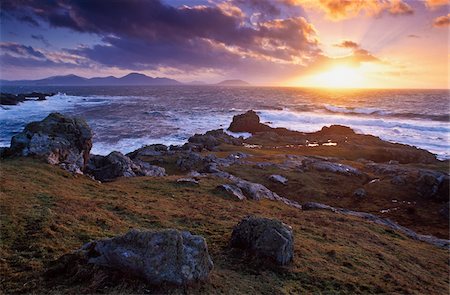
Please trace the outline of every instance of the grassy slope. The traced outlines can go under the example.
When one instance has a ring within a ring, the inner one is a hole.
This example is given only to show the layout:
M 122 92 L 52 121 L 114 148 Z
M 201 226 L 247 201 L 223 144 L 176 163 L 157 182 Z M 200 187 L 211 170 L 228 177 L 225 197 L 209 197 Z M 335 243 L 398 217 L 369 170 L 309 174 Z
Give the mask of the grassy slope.
M 307 292 L 330 293 L 337 291 L 344 293 L 386 293 L 447 294 L 449 281 L 448 251 L 426 244 L 411 240 L 400 234 L 361 220 L 325 212 L 311 211 L 303 212 L 272 201 L 231 201 L 214 192 L 214 187 L 222 181 L 215 179 L 201 179 L 201 187 L 186 187 L 175 183 L 176 176 L 161 178 L 139 177 L 101 184 L 83 176 L 73 176 L 59 168 L 28 159 L 1 160 L 1 286 L 5 293 L 20 292 L 35 292 L 72 293 L 100 291 L 105 292 L 143 292 L 152 288 L 143 284 L 123 285 L 113 285 L 100 290 L 87 283 L 72 285 L 67 283 L 45 282 L 42 278 L 46 263 L 79 247 L 89 240 L 125 233 L 130 228 L 150 229 L 173 228 L 186 230 L 205 236 L 215 267 L 208 283 L 188 288 L 188 293 L 253 293 L 274 294 Z M 233 227 L 240 219 L 249 214 L 277 218 L 293 227 L 295 235 L 295 261 L 290 267 L 276 270 L 265 269 L 249 262 L 239 253 L 228 249 L 227 244 Z M 181 289 L 171 289 L 175 293 L 182 293 Z

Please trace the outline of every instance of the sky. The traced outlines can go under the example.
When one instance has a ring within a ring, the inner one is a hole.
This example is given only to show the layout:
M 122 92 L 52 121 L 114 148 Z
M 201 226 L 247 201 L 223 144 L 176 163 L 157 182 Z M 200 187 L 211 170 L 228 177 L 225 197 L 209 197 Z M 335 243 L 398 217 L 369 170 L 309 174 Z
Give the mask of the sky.
M 0 78 L 9 80 L 45 78 L 49 76 L 73 74 L 85 77 L 122 76 L 134 71 L 156 77 L 169 77 L 183 82 L 200 81 L 212 83 L 227 79 L 242 79 L 256 85 L 269 85 L 311 87 L 387 88 L 423 88 L 446 89 L 450 88 L 449 73 L 449 56 L 450 0 L 193 0 L 189 1 L 177 0 L 1 0 L 0 5 Z

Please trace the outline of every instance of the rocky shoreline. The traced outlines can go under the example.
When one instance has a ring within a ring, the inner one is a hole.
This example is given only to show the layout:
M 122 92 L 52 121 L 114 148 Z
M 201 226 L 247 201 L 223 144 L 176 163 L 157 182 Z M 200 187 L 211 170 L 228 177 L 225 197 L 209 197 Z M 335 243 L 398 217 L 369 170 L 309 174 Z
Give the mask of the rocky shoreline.
M 36 92 L 32 92 L 30 93 L 25 93 L 14 95 L 16 94 L 4 93 L 0 93 L 0 105 L 16 105 L 23 102 L 32 100 L 43 101 L 47 99 L 47 97 L 53 96 L 57 93 L 46 93 Z
M 374 136 L 357 134 L 346 126 L 333 125 L 313 133 L 297 132 L 282 128 L 272 128 L 261 123 L 257 114 L 251 110 L 244 114 L 235 116 L 229 128 L 232 132 L 248 132 L 253 134 L 249 139 L 233 137 L 220 129 L 193 135 L 183 146 L 148 145 L 125 155 L 117 151 L 105 156 L 91 154 L 93 132 L 84 120 L 53 113 L 42 121 L 29 123 L 23 131 L 12 138 L 10 147 L 1 149 L 1 158 L 29 157 L 41 159 L 50 164 L 59 166 L 75 175 L 84 174 L 99 182 L 113 182 L 120 178 L 141 176 L 164 177 L 171 175 L 184 175 L 175 182 L 182 187 L 201 186 L 205 180 L 213 178 L 223 182 L 214 189 L 232 202 L 271 200 L 302 211 L 323 210 L 359 218 L 401 233 L 413 239 L 448 249 L 450 242 L 447 238 L 418 233 L 406 226 L 409 218 L 416 216 L 424 204 L 428 204 L 425 217 L 416 222 L 415 228 L 421 229 L 421 222 L 441 220 L 441 232 L 448 230 L 449 202 L 449 173 L 438 168 L 442 164 L 432 153 L 410 146 L 386 142 Z M 113 268 L 134 274 L 152 284 L 166 284 L 184 285 L 206 280 L 213 266 L 205 239 L 187 232 L 178 232 L 174 230 L 167 232 L 131 232 L 122 237 L 91 242 L 68 256 L 61 257 L 48 271 L 48 276 L 58 276 L 60 272 L 68 274 L 77 273 L 91 264 Z M 249 217 L 236 225 L 231 238 L 231 246 L 245 249 L 252 255 L 276 264 L 287 265 L 293 258 L 293 234 L 289 227 L 277 221 Z M 373 208 L 383 208 L 390 199 L 399 209 L 382 209 L 396 211 L 394 220 L 373 214 Z M 144 247 L 155 248 L 155 243 L 171 244 L 188 243 L 181 248 L 171 246 L 161 253 L 147 254 Z M 185 251 L 182 261 L 171 261 L 172 252 L 180 252 Z M 265 241 L 280 239 L 271 249 Z M 145 261 L 145 268 L 135 264 L 135 259 Z M 163 269 L 154 269 L 152 265 L 168 265 Z M 371 208 L 366 213 L 359 208 Z

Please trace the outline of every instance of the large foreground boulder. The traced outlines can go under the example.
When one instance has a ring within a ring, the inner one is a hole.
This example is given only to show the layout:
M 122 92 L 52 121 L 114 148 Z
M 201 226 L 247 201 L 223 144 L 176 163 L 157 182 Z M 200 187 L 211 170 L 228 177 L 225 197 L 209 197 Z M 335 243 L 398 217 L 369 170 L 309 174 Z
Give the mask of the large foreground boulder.
M 78 172 L 84 169 L 89 159 L 89 153 L 92 147 L 92 131 L 86 122 L 82 119 L 63 115 L 59 113 L 52 113 L 43 120 L 27 124 L 22 132 L 12 137 L 9 153 L 14 156 L 32 156 L 41 158 L 51 164 L 60 164 L 65 168 L 73 172 Z
M 293 260 L 294 241 L 293 232 L 291 227 L 277 220 L 247 216 L 237 224 L 233 230 L 230 243 L 231 247 L 239 248 L 245 250 L 251 255 L 265 259 L 267 259 L 273 263 L 280 265 L 286 265 Z
M 213 263 L 209 255 L 206 241 L 203 237 L 184 231 L 170 229 L 159 231 L 139 231 L 133 230 L 122 236 L 118 236 L 113 238 L 94 241 L 86 244 L 73 254 L 66 255 L 77 257 L 77 260 L 90 265 L 96 265 L 118 271 L 128 276 L 135 276 L 143 279 L 148 283 L 152 285 L 170 284 L 175 285 L 185 285 L 206 280 L 213 267 Z M 72 268 L 63 262 L 74 264 L 73 259 L 68 259 L 63 256 L 59 259 L 60 263 L 55 263 L 56 267 L 49 270 L 49 274 L 58 275 L 57 271 L 62 271 Z
M 272 131 L 271 127 L 264 124 L 260 123 L 260 119 L 256 112 L 250 110 L 246 112 L 246 113 L 234 116 L 231 124 L 228 129 L 233 132 L 247 132 L 251 133 Z
M 119 152 L 115 151 L 106 156 L 92 155 L 86 168 L 86 172 L 91 175 L 96 179 L 103 182 L 111 181 L 119 177 L 151 176 L 165 176 L 166 174 L 164 168 L 152 165 L 143 161 L 137 160 L 133 161 L 128 157 Z

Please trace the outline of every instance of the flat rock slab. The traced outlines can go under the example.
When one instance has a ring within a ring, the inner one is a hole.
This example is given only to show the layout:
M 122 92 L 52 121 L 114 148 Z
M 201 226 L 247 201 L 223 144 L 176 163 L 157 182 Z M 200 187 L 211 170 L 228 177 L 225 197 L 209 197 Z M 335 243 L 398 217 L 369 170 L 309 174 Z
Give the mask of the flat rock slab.
M 243 200 L 247 199 L 241 189 L 235 185 L 231 184 L 224 184 L 217 186 L 217 190 L 225 193 L 229 197 L 236 200 Z

